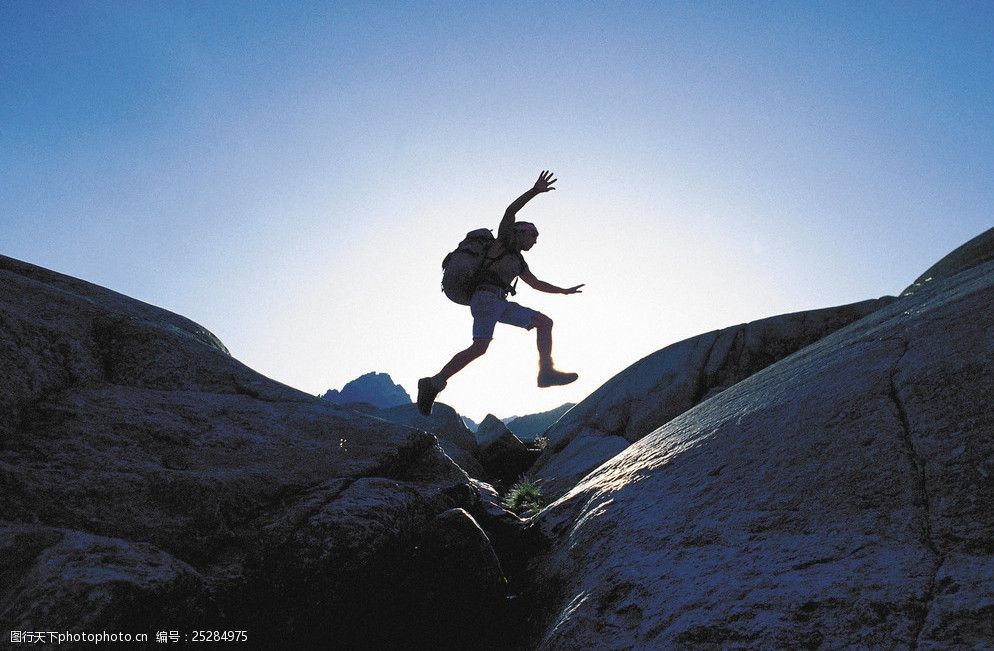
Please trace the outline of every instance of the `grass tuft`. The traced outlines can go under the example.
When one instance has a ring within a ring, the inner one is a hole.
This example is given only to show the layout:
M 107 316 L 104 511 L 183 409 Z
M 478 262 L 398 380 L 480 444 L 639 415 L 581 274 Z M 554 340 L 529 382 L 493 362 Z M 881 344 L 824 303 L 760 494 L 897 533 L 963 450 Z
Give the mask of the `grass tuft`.
M 524 477 L 512 486 L 504 497 L 504 505 L 521 517 L 530 517 L 538 513 L 545 504 L 540 485 L 540 480 L 534 480 Z

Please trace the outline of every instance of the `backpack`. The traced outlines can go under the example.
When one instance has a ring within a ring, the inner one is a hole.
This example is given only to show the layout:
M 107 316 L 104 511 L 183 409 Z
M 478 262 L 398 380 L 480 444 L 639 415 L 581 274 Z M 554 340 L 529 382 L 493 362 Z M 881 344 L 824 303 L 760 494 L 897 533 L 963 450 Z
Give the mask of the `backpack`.
M 503 255 L 493 259 L 488 259 L 487 254 L 496 239 L 490 229 L 481 228 L 469 232 L 456 249 L 447 254 L 442 263 L 443 270 L 442 289 L 448 299 L 462 305 L 469 305 L 472 296 L 478 284 L 478 277 L 488 261 L 492 264 L 505 256 Z M 507 287 L 508 291 L 514 295 L 514 287 Z

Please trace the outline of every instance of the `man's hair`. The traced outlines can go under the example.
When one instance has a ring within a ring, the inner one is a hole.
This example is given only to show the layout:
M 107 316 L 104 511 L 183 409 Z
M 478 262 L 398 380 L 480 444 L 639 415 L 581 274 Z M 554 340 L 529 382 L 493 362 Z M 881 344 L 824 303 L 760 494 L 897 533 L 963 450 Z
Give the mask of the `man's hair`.
M 532 223 L 523 221 L 515 222 L 514 227 L 515 232 L 534 231 L 537 235 L 538 231 L 536 226 Z

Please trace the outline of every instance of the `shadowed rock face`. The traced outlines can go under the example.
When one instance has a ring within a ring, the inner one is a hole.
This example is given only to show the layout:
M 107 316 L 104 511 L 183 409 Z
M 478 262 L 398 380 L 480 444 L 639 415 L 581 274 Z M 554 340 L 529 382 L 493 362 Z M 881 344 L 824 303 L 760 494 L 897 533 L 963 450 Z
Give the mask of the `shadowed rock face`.
M 994 508 L 994 417 L 989 406 L 994 390 L 994 329 L 989 308 L 994 301 L 994 262 L 930 284 L 760 371 L 667 422 L 615 456 L 536 517 L 554 546 L 540 562 L 536 585 L 556 586 L 543 596 L 554 606 L 541 635 L 540 648 L 912 648 L 989 648 L 994 645 Z
M 543 480 L 548 496 L 561 495 L 589 472 L 653 430 L 685 411 L 777 361 L 895 300 L 887 297 L 842 306 L 782 315 L 703 334 L 671 345 L 643 359 L 621 372 L 559 419 L 545 434 L 550 443 L 529 473 Z
M 4 558 L 3 587 L 5 598 L 3 621 L 8 630 L 35 630 L 38 623 L 52 622 L 48 629 L 69 622 L 83 630 L 155 630 L 167 626 L 197 626 L 217 619 L 217 613 L 210 602 L 208 586 L 195 568 L 146 543 L 132 543 L 121 539 L 96 536 L 77 531 L 32 525 L 0 525 L 0 557 Z M 193 618 L 188 625 L 183 622 L 188 617 Z
M 479 479 L 484 477 L 484 472 L 475 455 L 477 448 L 476 437 L 468 428 L 458 413 L 451 407 L 443 403 L 436 402 L 433 406 L 431 416 L 422 415 L 415 404 L 406 404 L 370 412 L 370 414 L 387 421 L 419 429 L 433 434 L 438 438 L 439 444 L 446 454 L 471 476 Z
M 538 456 L 538 452 L 531 450 L 507 428 L 505 424 L 494 415 L 488 414 L 481 424 L 477 434 L 480 439 L 480 449 L 477 454 L 489 480 L 498 490 L 505 491 L 511 487 L 533 463 Z
M 0 621 L 15 623 L 20 630 L 86 630 L 102 625 L 130 628 L 158 612 L 177 629 L 200 623 L 216 628 L 303 632 L 310 644 L 349 643 L 349 609 L 326 608 L 360 596 L 372 611 L 403 612 L 403 603 L 381 587 L 404 581 L 412 571 L 448 578 L 446 567 L 422 568 L 417 548 L 437 534 L 436 516 L 461 505 L 482 523 L 503 518 L 501 534 L 509 537 L 516 520 L 488 513 L 476 484 L 440 449 L 434 436 L 339 407 L 259 375 L 234 359 L 212 334 L 186 319 L 97 286 L 0 256 L 0 520 Z M 273 605 L 272 596 L 304 595 L 307 607 L 293 612 Z M 449 537 L 465 534 L 467 550 L 480 549 L 477 530 L 459 525 Z M 424 643 L 444 642 L 445 630 L 425 633 Z M 484 573 L 487 591 L 493 587 L 493 576 Z

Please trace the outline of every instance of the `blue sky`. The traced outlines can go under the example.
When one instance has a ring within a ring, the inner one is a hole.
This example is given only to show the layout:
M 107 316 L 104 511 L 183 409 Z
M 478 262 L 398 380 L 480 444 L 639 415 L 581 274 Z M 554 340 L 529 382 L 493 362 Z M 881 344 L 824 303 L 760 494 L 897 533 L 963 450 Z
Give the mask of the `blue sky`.
M 473 418 L 537 411 L 582 398 L 626 365 L 680 338 L 766 316 L 897 293 L 940 256 L 990 226 L 994 201 L 994 6 L 990 3 L 260 3 L 1 2 L 0 18 L 0 252 L 99 284 L 191 317 L 216 333 L 240 360 L 271 377 L 316 394 L 371 370 L 387 372 L 409 389 L 469 342 L 469 311 L 446 302 L 438 290 L 440 260 L 471 228 L 495 227 L 506 205 L 549 168 L 561 179 L 557 191 L 537 198 L 521 212 L 543 233 L 528 259 L 536 276 L 563 286 L 588 283 L 581 296 L 548 296 L 523 288 L 517 299 L 554 317 L 557 362 L 582 376 L 574 386 L 540 391 L 534 385 L 534 335 L 502 326 L 489 353 L 455 378 L 441 398 Z

